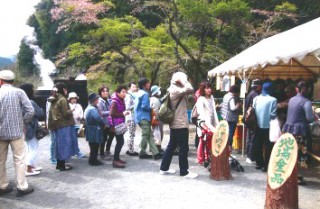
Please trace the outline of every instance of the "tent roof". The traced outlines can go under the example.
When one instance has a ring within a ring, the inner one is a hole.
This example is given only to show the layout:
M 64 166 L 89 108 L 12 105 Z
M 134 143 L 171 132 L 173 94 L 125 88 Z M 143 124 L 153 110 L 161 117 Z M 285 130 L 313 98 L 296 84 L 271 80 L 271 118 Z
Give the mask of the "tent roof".
M 232 58 L 208 72 L 209 77 L 218 74 L 236 74 L 238 73 L 243 74 L 243 70 L 249 75 L 258 77 L 281 78 L 314 78 L 320 74 L 320 18 L 318 18 L 289 30 L 267 38 L 248 48 Z

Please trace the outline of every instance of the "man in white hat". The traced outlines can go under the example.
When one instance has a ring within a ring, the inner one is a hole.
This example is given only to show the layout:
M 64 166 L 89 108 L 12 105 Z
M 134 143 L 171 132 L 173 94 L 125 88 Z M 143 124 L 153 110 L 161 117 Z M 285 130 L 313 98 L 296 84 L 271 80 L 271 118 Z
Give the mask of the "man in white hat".
M 26 150 L 24 138 L 24 124 L 31 121 L 35 113 L 32 105 L 24 91 L 20 89 L 16 88 L 12 85 L 15 78 L 15 76 L 13 72 L 9 70 L 2 70 L 0 73 L 0 86 L 1 84 L 0 93 L 0 196 L 9 193 L 13 190 L 9 185 L 9 182 L 6 173 L 6 162 L 8 151 L 8 146 L 10 145 L 13 153 L 17 182 L 17 197 L 23 196 L 32 192 L 33 192 L 33 188 L 29 186 L 26 180 L 25 174 L 26 164 L 25 166 Z

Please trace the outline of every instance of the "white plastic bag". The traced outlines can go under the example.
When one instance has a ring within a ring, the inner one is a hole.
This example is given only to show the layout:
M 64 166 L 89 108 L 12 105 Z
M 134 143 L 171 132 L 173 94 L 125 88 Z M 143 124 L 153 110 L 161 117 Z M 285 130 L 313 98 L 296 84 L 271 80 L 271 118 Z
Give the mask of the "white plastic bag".
M 276 142 L 281 135 L 281 133 L 280 124 L 278 119 L 277 117 L 275 118 L 270 120 L 270 121 L 269 138 L 271 142 Z
M 160 145 L 161 143 L 161 131 L 159 125 L 155 126 L 153 129 L 153 133 L 154 141 L 156 145 Z

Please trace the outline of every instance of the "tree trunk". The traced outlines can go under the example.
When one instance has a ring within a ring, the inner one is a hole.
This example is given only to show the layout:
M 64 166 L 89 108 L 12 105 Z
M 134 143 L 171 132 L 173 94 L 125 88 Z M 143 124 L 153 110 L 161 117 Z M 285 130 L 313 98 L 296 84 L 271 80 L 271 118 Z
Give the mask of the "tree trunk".
M 220 181 L 221 180 L 228 180 L 232 179 L 229 162 L 229 155 L 228 146 L 225 146 L 224 150 L 223 151 L 220 155 L 216 156 L 212 155 L 211 164 L 211 176 L 210 176 L 212 179 Z
M 297 165 L 296 165 L 292 172 L 292 173 L 283 185 L 282 185 L 278 188 L 273 190 L 270 186 L 268 181 L 266 192 L 266 198 L 265 209 L 298 209 L 298 190 Z

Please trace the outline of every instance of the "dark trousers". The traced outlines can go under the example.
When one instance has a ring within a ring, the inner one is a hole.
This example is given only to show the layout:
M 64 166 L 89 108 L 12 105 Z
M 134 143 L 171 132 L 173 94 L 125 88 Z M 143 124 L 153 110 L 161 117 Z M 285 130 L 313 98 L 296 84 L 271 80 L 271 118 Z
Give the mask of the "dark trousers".
M 103 132 L 103 141 L 100 145 L 100 154 L 102 157 L 105 153 L 105 151 L 110 151 L 110 149 L 114 136 L 114 132 L 112 132 L 110 128 L 105 128 Z
M 115 147 L 114 156 L 114 161 L 116 161 L 120 159 L 119 155 L 120 155 L 121 150 L 124 144 L 124 135 L 122 134 L 120 135 L 116 135 L 116 142 L 117 142 Z
M 237 126 L 237 122 L 229 122 L 228 120 L 229 129 L 228 144 L 230 146 L 232 146 L 234 133 Z
M 254 142 L 253 144 L 254 134 L 255 132 L 252 130 L 247 129 L 246 147 L 246 150 L 247 156 L 250 160 L 255 161 L 254 152 Z
M 270 157 L 273 146 L 273 144 L 269 139 L 269 129 L 265 129 L 257 128 L 255 137 L 254 138 L 254 142 L 255 154 L 257 166 L 263 167 L 263 168 L 267 170 Z M 264 153 L 263 151 L 264 149 Z
M 61 160 L 57 159 L 57 163 L 56 168 L 58 169 L 65 168 L 65 160 Z
M 184 129 L 170 129 L 170 139 L 166 149 L 161 163 L 160 170 L 166 171 L 169 169 L 172 159 L 174 151 L 175 150 L 178 145 L 179 147 L 179 159 L 180 175 L 183 176 L 188 174 L 188 167 L 189 169 L 188 162 L 188 155 L 189 147 L 188 143 L 189 133 L 187 128 L 182 128 Z
M 89 142 L 90 151 L 89 162 L 95 162 L 97 161 L 97 157 L 99 148 L 99 143 L 91 142 Z

